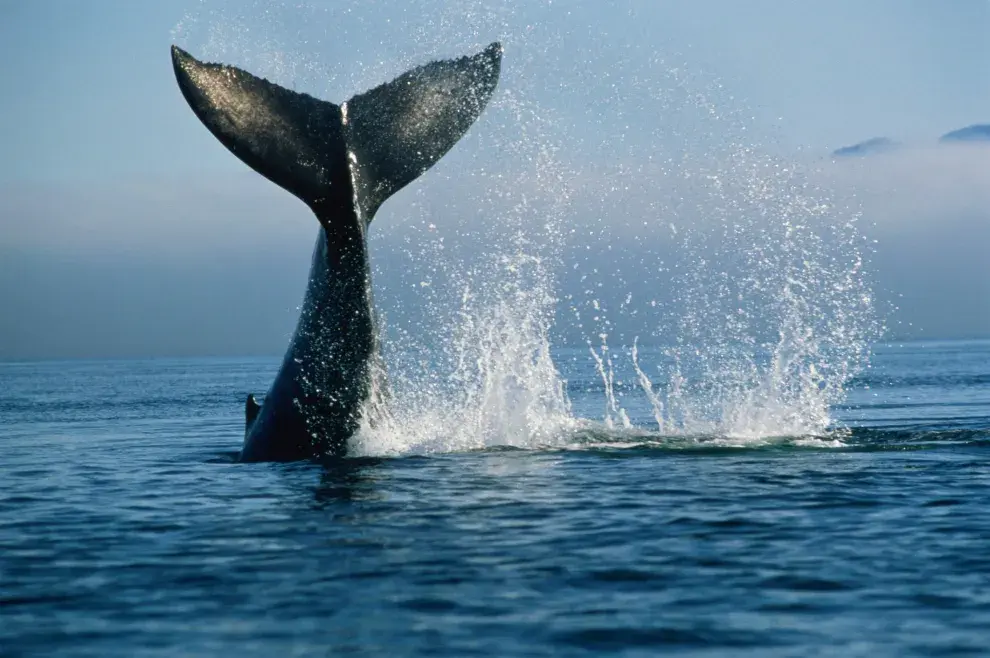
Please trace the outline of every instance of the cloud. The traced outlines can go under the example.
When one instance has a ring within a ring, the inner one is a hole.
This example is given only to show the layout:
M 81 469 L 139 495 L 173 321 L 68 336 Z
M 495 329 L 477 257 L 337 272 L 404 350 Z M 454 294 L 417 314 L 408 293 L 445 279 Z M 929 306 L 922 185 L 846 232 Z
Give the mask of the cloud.
M 967 216 L 990 213 L 990 146 L 975 144 L 945 145 L 923 148 L 903 149 L 893 153 L 877 154 L 865 159 L 839 161 L 818 171 L 823 183 L 842 192 L 856 195 L 870 216 L 880 223 L 928 222 L 937 217 Z

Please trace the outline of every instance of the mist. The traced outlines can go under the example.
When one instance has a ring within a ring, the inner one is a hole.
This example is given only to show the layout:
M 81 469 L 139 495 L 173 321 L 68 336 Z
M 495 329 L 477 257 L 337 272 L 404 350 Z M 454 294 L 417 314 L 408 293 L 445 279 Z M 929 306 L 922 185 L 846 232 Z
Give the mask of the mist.
M 0 355 L 4 358 L 280 354 L 290 336 L 305 286 L 317 224 L 304 204 L 248 171 L 214 179 L 130 180 L 100 187 L 62 187 L 54 193 L 23 186 L 3 191 L 1 216 L 20 218 L 7 229 L 0 262 Z M 724 212 L 724 200 L 704 184 L 648 166 L 568 167 L 568 192 L 549 195 L 530 189 L 531 209 L 514 209 L 523 190 L 499 180 L 495 169 L 480 177 L 468 165 L 485 155 L 483 145 L 459 156 L 390 200 L 372 226 L 371 244 L 377 302 L 391 330 L 434 332 L 454 310 L 464 281 L 457 275 L 500 252 L 512 253 L 512 224 L 498 225 L 508 215 L 539 228 L 556 212 L 556 231 L 543 237 L 549 244 L 526 247 L 546 258 L 556 282 L 557 311 L 552 339 L 559 346 L 595 341 L 602 328 L 573 312 L 592 299 L 612 308 L 625 304 L 643 311 L 612 314 L 609 330 L 621 341 L 663 341 L 677 319 L 663 316 L 680 291 L 674 286 L 676 268 L 688 265 L 678 255 L 678 231 L 699 230 L 707 221 L 733 222 Z M 875 307 L 885 320 L 888 338 L 942 338 L 984 336 L 990 333 L 990 262 L 985 255 L 990 239 L 990 148 L 966 145 L 906 150 L 862 160 L 806 162 L 801 179 L 843 206 L 820 221 L 843 221 L 855 215 L 863 233 Z

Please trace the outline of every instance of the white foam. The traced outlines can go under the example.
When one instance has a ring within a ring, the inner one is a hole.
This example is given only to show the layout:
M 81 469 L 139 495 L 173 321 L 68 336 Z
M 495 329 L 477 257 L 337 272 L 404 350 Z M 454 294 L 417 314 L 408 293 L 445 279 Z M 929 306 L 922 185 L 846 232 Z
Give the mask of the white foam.
M 380 83 L 404 64 L 422 63 L 429 49 L 461 48 L 504 32 L 518 45 L 482 123 L 445 160 L 406 193 L 402 221 L 377 218 L 372 242 L 390 231 L 415 230 L 409 240 L 396 240 L 424 274 L 396 298 L 425 310 L 437 327 L 410 326 L 395 308 L 384 346 L 393 396 L 375 401 L 351 447 L 357 455 L 384 455 L 457 451 L 503 446 L 530 448 L 600 445 L 761 445 L 787 436 L 794 445 L 835 446 L 830 408 L 844 398 L 846 384 L 866 363 L 868 346 L 879 331 L 864 270 L 864 245 L 856 214 L 756 143 L 747 110 L 716 82 L 687 67 L 653 60 L 647 76 L 628 80 L 630 98 L 658 115 L 654 127 L 625 124 L 636 117 L 616 101 L 596 127 L 600 144 L 572 147 L 573 167 L 558 153 L 570 123 L 520 97 L 511 77 L 547 54 L 511 26 L 512 7 L 496 10 L 482 2 L 450 2 L 431 14 L 458 17 L 456 21 L 435 20 L 418 37 L 418 47 L 402 50 L 409 61 L 370 56 L 342 71 L 315 54 L 292 54 L 284 49 L 297 41 L 273 9 L 270 30 L 248 30 L 237 9 L 208 14 L 205 33 L 191 16 L 179 31 L 206 35 L 202 56 L 235 62 L 265 76 L 334 98 Z M 590 349 L 586 366 L 603 380 L 602 427 L 576 417 L 562 377 L 552 360 L 549 337 L 558 288 L 556 275 L 562 267 L 588 277 L 587 298 L 570 304 L 590 311 L 581 321 Z M 563 261 L 565 240 L 601 241 L 618 219 L 612 203 L 642 202 L 626 221 L 640 247 L 658 246 L 651 261 L 631 265 L 640 281 L 656 276 L 655 287 L 676 291 L 671 301 L 640 302 L 625 290 L 615 300 L 599 298 L 610 263 Z M 653 318 L 657 329 L 648 337 L 660 350 L 610 348 L 619 315 Z M 364 5 L 355 0 L 323 10 L 343 35 L 366 33 Z M 484 253 L 469 263 L 450 244 L 460 238 L 484 245 Z M 577 186 L 595 223 L 574 234 L 580 209 L 571 206 Z M 456 177 L 458 194 L 443 196 L 443 177 Z M 485 191 L 478 198 L 463 189 L 480 180 Z M 618 380 L 625 367 L 639 392 Z M 333 42 L 348 53 L 353 44 Z M 462 33 L 465 20 L 475 32 Z M 598 439 L 574 438 L 589 432 Z

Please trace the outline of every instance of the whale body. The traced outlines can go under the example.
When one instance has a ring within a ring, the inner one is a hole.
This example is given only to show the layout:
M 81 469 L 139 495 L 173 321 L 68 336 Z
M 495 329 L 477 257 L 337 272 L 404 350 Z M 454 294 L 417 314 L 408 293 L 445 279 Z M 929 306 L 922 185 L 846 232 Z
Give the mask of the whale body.
M 294 92 L 232 66 L 200 62 L 177 46 L 172 48 L 173 66 L 179 87 L 194 113 L 219 141 L 251 168 L 300 199 L 312 210 L 320 224 L 306 292 L 298 323 L 275 379 L 260 406 L 253 395 L 247 396 L 244 446 L 240 453 L 240 461 L 292 461 L 345 455 L 348 440 L 365 417 L 371 421 L 383 407 L 387 389 L 373 304 L 367 238 L 369 225 L 382 203 L 437 162 L 474 123 L 490 100 L 499 79 L 502 48 L 494 43 L 474 56 L 430 62 L 339 105 Z

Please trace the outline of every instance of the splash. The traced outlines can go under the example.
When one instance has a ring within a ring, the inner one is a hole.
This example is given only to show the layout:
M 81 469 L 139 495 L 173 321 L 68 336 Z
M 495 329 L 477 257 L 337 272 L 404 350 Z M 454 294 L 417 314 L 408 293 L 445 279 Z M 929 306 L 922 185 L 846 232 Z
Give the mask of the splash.
M 644 357 L 636 334 L 629 358 L 638 390 L 626 390 L 622 403 L 633 408 L 645 400 L 654 429 L 661 434 L 688 436 L 707 435 L 757 441 L 770 437 L 823 437 L 837 432 L 829 410 L 845 398 L 847 382 L 869 364 L 869 346 L 883 331 L 873 312 L 873 298 L 864 269 L 870 250 L 859 228 L 860 215 L 853 203 L 814 186 L 804 171 L 758 148 L 745 138 L 748 122 L 698 91 L 698 80 L 685 80 L 681 71 L 673 69 L 667 71 L 672 90 L 682 92 L 680 111 L 696 112 L 710 123 L 709 132 L 718 137 L 704 149 L 685 147 L 676 167 L 643 166 L 637 174 L 654 180 L 652 212 L 639 231 L 643 242 L 637 261 L 644 271 L 659 260 L 670 274 L 672 292 L 664 298 L 659 291 L 646 289 L 648 305 L 630 306 L 631 293 L 618 308 L 602 309 L 598 290 L 588 289 L 595 330 L 606 333 L 638 314 L 656 322 L 652 331 L 642 331 L 656 348 Z M 614 398 L 610 360 L 606 370 L 595 356 L 606 399 L 612 400 L 604 418 L 606 425 L 629 414 Z M 637 415 L 639 425 L 650 424 L 645 413 Z M 674 202 L 663 203 L 673 188 Z
M 552 141 L 532 138 L 533 132 L 548 134 L 537 126 L 550 120 L 545 110 L 508 92 L 489 109 L 504 129 L 493 137 L 506 160 L 504 168 L 492 172 L 492 165 L 478 162 L 477 169 L 487 173 L 481 187 L 461 186 L 470 195 L 464 216 L 448 212 L 434 215 L 427 206 L 413 208 L 421 217 L 408 217 L 377 237 L 381 266 L 395 260 L 407 266 L 402 273 L 412 285 L 380 291 L 392 312 L 384 321 L 400 320 L 385 335 L 383 349 L 388 363 L 393 391 L 388 412 L 373 423 L 367 421 L 350 445 L 353 454 L 368 455 L 448 452 L 503 446 L 534 448 L 561 445 L 577 424 L 562 378 L 551 356 L 550 334 L 556 303 L 554 274 L 560 259 L 561 222 L 566 218 L 571 191 Z M 440 191 L 423 189 L 422 196 L 429 199 Z M 403 231 L 412 232 L 416 238 L 397 239 Z M 401 258 L 396 258 L 396 244 L 403 244 Z
M 231 3 L 179 28 L 205 41 L 206 57 L 233 60 L 298 89 L 329 98 L 346 98 L 427 59 L 464 54 L 500 35 L 508 50 L 497 98 L 471 133 L 438 166 L 380 213 L 370 232 L 377 307 L 383 310 L 383 349 L 391 396 L 384 397 L 384 369 L 376 375 L 373 404 L 351 450 L 364 455 L 444 452 L 501 446 L 536 447 L 573 445 L 574 433 L 591 432 L 619 439 L 706 437 L 733 445 L 782 436 L 827 444 L 836 439 L 829 409 L 844 399 L 847 382 L 868 363 L 868 347 L 881 331 L 864 271 L 868 254 L 854 206 L 809 183 L 804 173 L 759 144 L 744 106 L 709 77 L 614 42 L 594 31 L 577 36 L 580 48 L 565 48 L 570 34 L 552 26 L 571 10 L 548 5 L 543 23 L 527 3 L 432 2 L 426 12 L 417 2 L 369 12 L 356 0 L 328 7 L 288 7 L 257 0 L 245 16 L 241 4 Z M 586 109 L 551 112 L 534 70 L 548 60 L 559 72 L 596 69 L 596 55 L 613 57 L 612 68 L 626 72 L 622 88 L 610 82 L 607 93 L 586 76 L 559 79 L 561 90 L 581 93 Z M 600 401 L 576 409 L 550 349 L 564 341 L 588 346 L 578 366 L 602 381 Z M 591 425 L 579 416 L 598 417 L 603 423 Z M 382 35 L 374 43 L 353 35 Z
M 684 268 L 678 284 L 689 293 L 680 322 L 680 336 L 705 341 L 712 348 L 699 365 L 702 381 L 715 382 L 716 431 L 738 437 L 825 435 L 831 427 L 830 407 L 844 400 L 846 383 L 868 364 L 868 349 L 881 330 L 873 315 L 873 297 L 863 273 L 865 242 L 858 229 L 859 214 L 831 200 L 823 191 L 811 188 L 800 174 L 782 164 L 766 160 L 754 164 L 743 159 L 732 173 L 740 176 L 736 190 L 723 182 L 714 197 L 715 206 L 731 206 L 733 217 L 686 232 L 681 244 L 685 254 L 695 259 Z
M 398 369 L 392 381 L 393 395 L 387 415 L 374 424 L 367 422 L 350 444 L 354 454 L 367 455 L 449 452 L 501 446 L 532 448 L 558 445 L 569 430 L 576 426 L 561 378 L 551 358 L 547 328 L 551 305 L 543 290 L 514 286 L 494 299 L 486 299 L 466 286 L 461 299 L 460 320 L 453 328 L 451 340 L 445 348 L 454 359 L 454 367 L 447 372 Z M 524 257 L 507 259 L 508 266 L 521 268 L 534 265 Z

